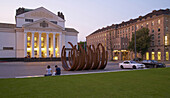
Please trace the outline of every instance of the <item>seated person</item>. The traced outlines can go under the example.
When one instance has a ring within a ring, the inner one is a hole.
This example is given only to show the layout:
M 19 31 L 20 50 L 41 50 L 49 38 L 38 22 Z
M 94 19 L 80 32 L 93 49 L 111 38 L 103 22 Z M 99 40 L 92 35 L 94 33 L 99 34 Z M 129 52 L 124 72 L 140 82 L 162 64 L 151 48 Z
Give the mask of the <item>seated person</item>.
M 52 76 L 52 68 L 51 70 L 50 65 L 48 65 L 46 70 L 46 74 L 43 76 Z
M 61 74 L 61 70 L 56 64 L 55 66 L 56 70 L 55 71 L 55 75 L 60 75 Z

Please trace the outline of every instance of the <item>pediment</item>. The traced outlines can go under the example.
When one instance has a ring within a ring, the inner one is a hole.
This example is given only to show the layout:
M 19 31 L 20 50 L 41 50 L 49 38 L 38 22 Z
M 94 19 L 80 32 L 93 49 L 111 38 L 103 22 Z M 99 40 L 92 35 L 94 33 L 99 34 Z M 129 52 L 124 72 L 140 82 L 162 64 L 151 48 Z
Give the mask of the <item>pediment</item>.
M 44 29 L 57 29 L 62 30 L 64 29 L 60 26 L 56 24 L 51 22 L 44 18 L 45 19 L 42 19 L 35 21 L 31 23 L 24 24 L 23 27 L 26 28 L 31 28 Z
M 32 18 L 34 19 L 35 18 L 43 18 L 57 20 L 62 20 L 58 17 L 59 16 L 54 13 L 50 11 L 43 7 L 39 7 L 41 8 L 38 8 L 34 10 L 27 12 L 17 16 L 18 17 Z M 63 19 L 62 21 L 64 21 Z

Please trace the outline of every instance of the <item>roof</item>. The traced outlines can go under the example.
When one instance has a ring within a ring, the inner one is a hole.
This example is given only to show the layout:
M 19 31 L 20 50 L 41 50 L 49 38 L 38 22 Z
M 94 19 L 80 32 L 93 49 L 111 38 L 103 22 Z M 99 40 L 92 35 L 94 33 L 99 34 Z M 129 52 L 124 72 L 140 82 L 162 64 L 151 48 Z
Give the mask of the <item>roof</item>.
M 4 23 L 0 23 L 0 28 L 15 28 L 16 26 L 16 24 L 12 24 Z
M 64 29 L 68 32 L 73 32 L 80 33 L 78 31 L 73 28 L 66 28 Z

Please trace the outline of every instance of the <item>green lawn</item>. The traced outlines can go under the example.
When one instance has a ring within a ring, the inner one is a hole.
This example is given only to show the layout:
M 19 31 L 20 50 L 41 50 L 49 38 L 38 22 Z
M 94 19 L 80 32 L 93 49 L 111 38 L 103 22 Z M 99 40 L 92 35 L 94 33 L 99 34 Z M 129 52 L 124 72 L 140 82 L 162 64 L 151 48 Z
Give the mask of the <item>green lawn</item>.
M 100 73 L 96 74 L 77 75 L 61 76 L 46 77 L 36 78 L 11 79 L 0 79 L 0 98 L 6 98 L 11 97 L 9 98 L 20 97 L 25 97 L 27 98 L 36 97 L 43 98 L 41 97 L 49 98 L 53 97 L 54 98 L 66 98 L 78 98 L 87 97 L 104 98 L 109 97 L 107 98 L 124 97 L 136 98 L 139 97 L 148 98 L 153 98 L 157 97 L 162 98 L 170 98 L 170 68 L 164 68 L 160 69 L 154 69 L 140 70 L 121 72 Z

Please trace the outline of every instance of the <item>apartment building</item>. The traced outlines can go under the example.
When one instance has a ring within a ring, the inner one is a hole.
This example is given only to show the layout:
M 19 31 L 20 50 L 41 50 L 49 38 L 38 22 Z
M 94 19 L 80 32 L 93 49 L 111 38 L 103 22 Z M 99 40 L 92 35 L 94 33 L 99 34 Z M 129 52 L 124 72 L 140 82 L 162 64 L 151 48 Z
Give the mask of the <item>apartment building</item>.
M 95 46 L 99 43 L 102 43 L 107 51 L 109 52 L 109 60 L 130 60 L 134 59 L 134 53 L 128 50 L 128 45 L 131 40 L 132 36 L 133 33 L 134 35 L 134 32 L 144 27 L 148 28 L 150 30 L 149 34 L 152 36 L 151 39 L 151 45 L 148 51 L 144 56 L 144 59 L 151 60 L 165 61 L 169 61 L 170 59 L 170 30 L 169 31 L 168 27 L 170 28 L 170 10 L 168 9 L 162 9 L 158 10 L 154 10 L 150 13 L 149 13 L 144 16 L 139 16 L 138 18 L 134 19 L 130 19 L 129 21 L 123 22 L 119 24 L 113 24 L 110 26 L 104 27 L 101 29 L 99 29 L 92 33 L 86 37 L 87 45 L 89 45 L 94 44 Z M 139 57 L 141 57 L 140 53 L 136 55 Z

